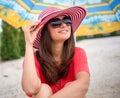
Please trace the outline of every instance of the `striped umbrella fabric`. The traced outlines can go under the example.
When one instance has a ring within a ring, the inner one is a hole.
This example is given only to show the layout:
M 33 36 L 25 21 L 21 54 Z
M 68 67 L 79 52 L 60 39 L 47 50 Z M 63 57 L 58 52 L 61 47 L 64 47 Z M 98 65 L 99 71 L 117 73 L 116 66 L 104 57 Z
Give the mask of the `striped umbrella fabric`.
M 54 6 L 55 7 L 63 9 L 68 7 L 76 5 L 79 6 L 79 5 L 85 7 L 87 11 L 87 15 L 86 17 L 80 26 L 76 33 L 77 36 L 91 35 L 96 34 L 107 33 L 115 31 L 120 30 L 120 0 L 0 0 L 0 18 L 1 18 L 13 26 L 17 28 L 27 25 L 30 22 L 34 20 L 37 20 L 39 13 L 41 13 L 41 11 L 48 7 Z

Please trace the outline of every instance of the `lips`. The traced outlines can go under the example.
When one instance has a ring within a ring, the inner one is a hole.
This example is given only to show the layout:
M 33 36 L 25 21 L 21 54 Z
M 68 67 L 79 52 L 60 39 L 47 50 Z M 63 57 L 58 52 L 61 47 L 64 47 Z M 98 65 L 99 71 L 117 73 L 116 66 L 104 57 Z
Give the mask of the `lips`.
M 67 30 L 60 30 L 59 33 L 67 33 L 69 31 Z

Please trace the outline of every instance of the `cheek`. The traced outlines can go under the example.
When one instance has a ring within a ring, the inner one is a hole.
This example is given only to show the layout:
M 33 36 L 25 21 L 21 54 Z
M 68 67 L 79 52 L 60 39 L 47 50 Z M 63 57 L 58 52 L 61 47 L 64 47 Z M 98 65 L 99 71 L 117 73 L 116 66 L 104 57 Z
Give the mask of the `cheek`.
M 71 29 L 67 37 L 68 38 L 70 38 L 71 34 Z
M 48 30 L 51 36 L 54 32 L 56 31 L 51 28 L 48 28 Z
M 55 37 L 57 36 L 55 35 L 57 31 L 54 29 L 53 29 L 49 26 L 48 25 L 48 30 L 52 39 Z
M 72 31 L 70 26 L 69 30 L 69 34 L 68 34 L 70 38 Z

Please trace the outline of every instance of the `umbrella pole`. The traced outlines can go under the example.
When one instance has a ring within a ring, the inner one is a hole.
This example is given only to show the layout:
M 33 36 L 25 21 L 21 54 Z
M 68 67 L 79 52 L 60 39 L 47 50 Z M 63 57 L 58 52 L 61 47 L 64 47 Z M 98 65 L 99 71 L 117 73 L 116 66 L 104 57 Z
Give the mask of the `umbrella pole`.
M 75 6 L 75 1 L 77 0 L 71 0 L 71 5 L 74 6 Z M 74 36 L 75 46 L 76 44 L 76 32 L 74 32 Z

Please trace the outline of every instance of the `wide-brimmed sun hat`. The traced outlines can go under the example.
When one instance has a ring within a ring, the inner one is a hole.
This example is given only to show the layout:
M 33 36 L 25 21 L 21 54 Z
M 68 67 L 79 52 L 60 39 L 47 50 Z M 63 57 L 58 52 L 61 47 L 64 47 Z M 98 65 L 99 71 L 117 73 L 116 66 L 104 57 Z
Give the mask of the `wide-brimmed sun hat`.
M 80 25 L 86 15 L 86 11 L 83 7 L 77 6 L 73 6 L 75 7 L 71 7 L 66 9 L 61 9 L 54 7 L 50 7 L 46 9 L 41 12 L 38 18 L 38 21 L 40 18 L 41 21 L 38 26 L 42 26 L 42 27 L 39 31 L 36 38 L 34 44 L 33 42 L 33 47 L 37 49 L 38 49 L 40 41 L 41 33 L 42 29 L 44 26 L 49 20 L 58 16 L 63 16 L 63 15 L 67 16 L 71 16 L 70 17 L 72 20 L 72 28 L 74 33 Z

